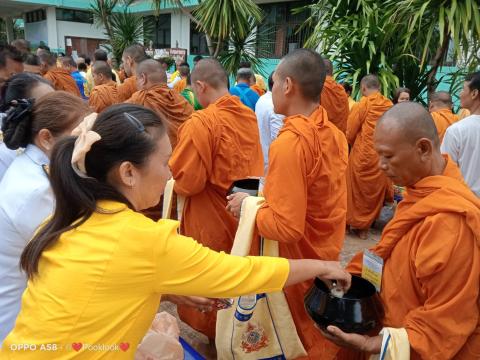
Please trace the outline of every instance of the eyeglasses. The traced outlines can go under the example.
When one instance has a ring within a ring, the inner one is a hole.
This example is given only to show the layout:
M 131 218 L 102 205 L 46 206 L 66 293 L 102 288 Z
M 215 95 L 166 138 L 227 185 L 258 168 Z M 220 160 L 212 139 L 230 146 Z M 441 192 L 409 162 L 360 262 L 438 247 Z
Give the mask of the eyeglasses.
M 143 124 L 134 116 L 128 113 L 124 112 L 124 115 L 129 122 L 134 126 L 136 127 L 139 132 L 144 132 L 145 130 L 145 128 Z

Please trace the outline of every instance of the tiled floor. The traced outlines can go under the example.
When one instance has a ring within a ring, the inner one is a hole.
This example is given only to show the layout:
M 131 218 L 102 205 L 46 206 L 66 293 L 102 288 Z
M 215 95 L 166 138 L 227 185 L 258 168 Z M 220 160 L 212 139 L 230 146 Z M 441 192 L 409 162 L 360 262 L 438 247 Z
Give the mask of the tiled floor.
M 371 247 L 380 239 L 380 231 L 372 229 L 367 240 L 362 240 L 353 235 L 347 234 L 341 256 L 341 261 L 342 265 L 346 265 L 351 258 L 358 252 Z M 198 351 L 208 359 L 214 359 L 213 355 L 208 356 L 208 345 L 207 347 L 208 340 L 205 336 L 197 332 L 181 321 L 179 319 L 179 323 L 182 337 Z M 160 307 L 160 311 L 166 311 L 174 315 L 178 318 L 175 305 L 169 302 L 163 302 Z

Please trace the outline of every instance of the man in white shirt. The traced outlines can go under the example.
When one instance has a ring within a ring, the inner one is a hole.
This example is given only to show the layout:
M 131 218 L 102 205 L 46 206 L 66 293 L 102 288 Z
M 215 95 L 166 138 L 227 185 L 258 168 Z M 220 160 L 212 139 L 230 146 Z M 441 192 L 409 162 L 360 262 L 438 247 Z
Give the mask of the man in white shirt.
M 271 90 L 273 86 L 272 72 L 269 77 L 268 81 L 269 91 L 260 97 L 255 106 L 255 112 L 259 129 L 260 139 L 264 160 L 264 171 L 265 177 L 268 169 L 268 153 L 270 145 L 277 137 L 280 130 L 283 126 L 284 115 L 275 114 L 273 106 L 272 95 Z
M 441 153 L 448 153 L 453 160 L 458 164 L 466 182 L 475 194 L 480 197 L 480 71 L 466 76 L 463 89 L 460 94 L 461 107 L 469 110 L 471 115 L 456 123 L 447 128 L 441 147 Z

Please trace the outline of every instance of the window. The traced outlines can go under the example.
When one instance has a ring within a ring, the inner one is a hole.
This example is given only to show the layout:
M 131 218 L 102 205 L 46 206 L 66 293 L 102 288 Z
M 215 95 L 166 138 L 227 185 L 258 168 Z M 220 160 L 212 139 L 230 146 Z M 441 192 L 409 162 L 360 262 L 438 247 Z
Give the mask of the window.
M 157 17 L 151 16 L 144 17 L 144 23 L 148 21 L 152 22 L 154 24 L 153 41 L 153 47 L 156 49 L 165 49 L 171 47 L 171 14 L 161 14 Z
M 292 13 L 293 10 L 312 3 L 312 1 L 294 1 L 296 2 L 278 3 L 259 5 L 266 16 L 259 27 L 259 32 L 263 33 L 267 35 L 267 39 L 258 39 L 257 44 L 257 48 L 261 46 L 264 53 L 270 58 L 281 58 L 289 52 L 297 48 L 301 48 L 312 32 L 311 28 L 302 27 L 309 15 L 308 11 L 303 11 L 297 14 Z
M 205 34 L 201 32 L 197 31 L 196 24 L 192 22 L 190 22 L 190 54 L 197 55 L 209 55 L 209 53 Z
M 56 19 L 59 21 L 66 21 L 73 22 L 86 23 L 93 24 L 93 15 L 92 13 L 88 11 L 59 8 L 56 8 Z
M 40 9 L 38 10 L 37 10 L 26 13 L 26 22 L 29 23 L 37 22 L 46 20 L 46 13 L 45 9 Z

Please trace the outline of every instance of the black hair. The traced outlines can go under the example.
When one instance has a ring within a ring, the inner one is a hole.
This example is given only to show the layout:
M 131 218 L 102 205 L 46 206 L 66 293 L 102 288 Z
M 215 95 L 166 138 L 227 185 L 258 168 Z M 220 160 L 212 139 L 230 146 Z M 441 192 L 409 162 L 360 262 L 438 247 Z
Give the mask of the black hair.
M 31 97 L 30 94 L 31 90 L 36 87 L 40 83 L 47 84 L 51 86 L 50 82 L 45 79 L 39 75 L 27 72 L 16 74 L 9 78 L 3 86 L 0 91 L 0 112 L 6 112 L 10 109 L 12 101 L 20 99 L 27 99 Z
M 466 82 L 469 82 L 468 86 L 471 91 L 475 90 L 479 90 L 480 92 L 480 70 L 479 72 L 471 73 L 466 76 L 465 79 Z
M 88 57 L 83 58 L 85 59 L 85 65 L 86 63 L 88 67 L 91 63 L 91 61 L 90 57 L 86 56 Z
M 47 50 L 46 51 L 50 52 L 50 48 L 46 45 L 39 45 L 38 48 L 43 50 Z
M 120 202 L 132 207 L 128 199 L 106 181 L 111 169 L 123 162 L 128 161 L 138 166 L 142 166 L 150 155 L 155 151 L 157 139 L 166 134 L 166 126 L 163 120 L 154 112 L 141 106 L 130 104 L 117 104 L 108 108 L 100 114 L 91 129 L 101 136 L 100 140 L 94 143 L 85 158 L 86 178 L 79 176 L 72 167 L 71 162 L 76 137 L 68 137 L 57 142 L 52 152 L 51 161 L 50 182 L 55 196 L 56 204 L 53 215 L 47 223 L 26 246 L 21 256 L 21 267 L 31 279 L 38 271 L 38 263 L 43 251 L 48 247 L 54 244 L 62 233 L 78 227 L 87 220 L 97 209 L 97 200 L 111 200 Z
M 6 66 L 7 58 L 17 62 L 22 62 L 23 58 L 22 54 L 18 49 L 13 46 L 9 45 L 0 45 L 0 68 L 4 68 Z
M 193 62 L 195 63 L 203 59 L 203 57 L 204 56 L 198 55 L 193 58 Z
M 273 78 L 274 70 L 270 75 L 268 79 L 268 86 L 270 91 L 272 91 L 274 83 Z
M 349 83 L 345 82 L 341 83 L 341 84 L 345 90 L 347 94 L 351 95 L 353 88 L 352 90 L 352 86 Z
M 393 104 L 397 104 L 400 96 L 403 93 L 408 93 L 410 96 L 411 92 L 410 89 L 409 89 L 405 87 L 401 87 L 396 89 L 394 96 L 392 100 Z
M 239 69 L 243 68 L 247 68 L 250 69 L 251 67 L 251 63 L 248 61 L 242 61 L 239 63 L 239 67 L 238 67 Z
M 94 53 L 94 57 L 95 61 L 105 61 L 105 63 L 108 59 L 108 55 L 106 51 L 102 49 L 96 49 Z
M 3 141 L 8 148 L 14 150 L 32 143 L 36 135 L 43 129 L 48 129 L 53 136 L 58 136 L 73 126 L 78 122 L 78 118 L 86 115 L 89 111 L 88 105 L 78 97 L 64 91 L 55 91 L 43 96 L 39 100 L 33 99 L 18 98 L 10 102 L 11 107 L 8 112 L 2 123 Z
M 41 64 L 39 57 L 37 55 L 29 53 L 24 55 L 24 59 L 23 60 L 24 64 L 34 66 L 40 66 Z
M 77 66 L 78 70 L 81 71 L 85 71 L 86 73 L 87 69 L 87 64 L 85 63 L 79 63 Z

